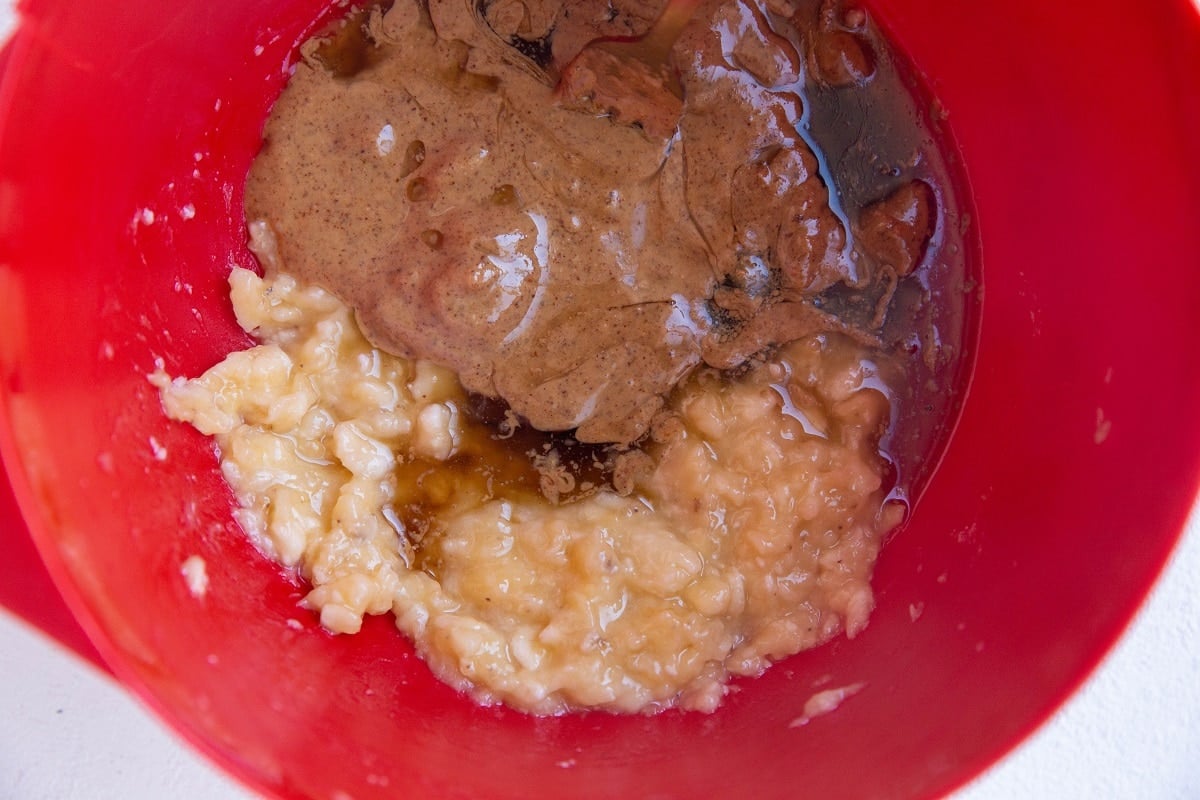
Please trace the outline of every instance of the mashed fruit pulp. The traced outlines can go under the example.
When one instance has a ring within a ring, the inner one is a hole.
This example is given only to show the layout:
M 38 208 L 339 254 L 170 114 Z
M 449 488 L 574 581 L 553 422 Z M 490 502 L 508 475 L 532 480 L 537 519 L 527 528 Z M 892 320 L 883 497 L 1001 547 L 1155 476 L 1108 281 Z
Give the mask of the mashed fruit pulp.
M 960 361 L 962 267 L 954 205 L 939 156 L 890 57 L 862 12 L 815 0 L 707 0 L 674 50 L 684 98 L 628 93 L 629 77 L 568 58 L 597 34 L 637 33 L 651 25 L 662 1 L 396 0 L 357 17 L 332 39 L 313 40 L 273 114 L 246 190 L 250 240 L 266 276 L 237 268 L 230 280 L 237 321 L 260 342 L 192 380 L 155 374 L 167 412 L 217 439 L 222 473 L 239 499 L 238 520 L 262 550 L 312 583 L 306 602 L 331 632 L 355 633 L 364 615 L 390 613 L 438 677 L 480 700 L 544 714 L 592 708 L 623 712 L 717 708 L 730 677 L 756 675 L 774 661 L 865 626 L 874 603 L 869 581 L 882 540 L 905 516 L 904 494 L 918 478 L 954 395 L 935 382 Z
M 391 612 L 435 673 L 484 702 L 500 701 L 539 714 L 593 706 L 628 713 L 672 706 L 712 711 L 730 675 L 757 675 L 772 661 L 823 642 L 843 630 L 852 637 L 865 626 L 873 604 L 869 580 L 882 537 L 903 516 L 900 504 L 885 504 L 883 466 L 875 447 L 890 410 L 856 344 L 833 335 L 798 339 L 733 381 L 707 368 L 692 375 L 671 397 L 672 430 L 644 450 L 653 462 L 626 497 L 606 488 L 573 502 L 555 505 L 532 493 L 460 494 L 417 539 L 406 526 L 408 487 L 397 481 L 398 461 L 428 464 L 423 480 L 437 480 L 437 464 L 452 461 L 464 445 L 463 393 L 452 373 L 429 363 L 398 358 L 372 347 L 359 332 L 349 309 L 329 293 L 281 275 L 266 281 L 243 269 L 231 276 L 238 322 L 263 342 L 190 381 L 157 376 L 167 413 L 217 438 L 223 474 L 242 502 L 237 519 L 262 549 L 312 581 L 307 601 L 332 632 L 356 633 L 364 615 Z

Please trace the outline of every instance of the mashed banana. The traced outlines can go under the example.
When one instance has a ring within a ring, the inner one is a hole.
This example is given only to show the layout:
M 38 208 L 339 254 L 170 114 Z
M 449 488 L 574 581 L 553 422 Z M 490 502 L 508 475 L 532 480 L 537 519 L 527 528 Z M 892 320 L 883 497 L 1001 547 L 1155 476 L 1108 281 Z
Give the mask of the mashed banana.
M 312 582 L 306 602 L 333 633 L 355 633 L 365 614 L 391 613 L 437 676 L 486 704 L 500 702 L 541 715 L 588 707 L 635 713 L 674 706 L 709 711 L 717 707 L 730 676 L 759 674 L 773 661 L 823 642 L 843 631 L 851 638 L 864 628 L 873 604 L 869 580 L 882 538 L 902 517 L 901 505 L 887 502 L 878 443 L 891 409 L 860 346 L 832 333 L 794 341 L 734 379 L 703 367 L 672 393 L 642 469 L 631 471 L 627 495 L 602 487 L 569 502 L 553 503 L 536 494 L 486 489 L 457 492 L 417 523 L 403 468 L 423 463 L 422 482 L 453 481 L 450 467 L 469 445 L 463 393 L 453 373 L 428 363 L 398 358 L 372 347 L 357 329 L 352 311 L 332 295 L 281 273 L 268 280 L 238 268 L 230 278 L 237 321 L 261 342 L 191 380 L 154 374 L 167 414 L 217 438 L 223 474 L 239 499 L 238 521 L 261 549 Z

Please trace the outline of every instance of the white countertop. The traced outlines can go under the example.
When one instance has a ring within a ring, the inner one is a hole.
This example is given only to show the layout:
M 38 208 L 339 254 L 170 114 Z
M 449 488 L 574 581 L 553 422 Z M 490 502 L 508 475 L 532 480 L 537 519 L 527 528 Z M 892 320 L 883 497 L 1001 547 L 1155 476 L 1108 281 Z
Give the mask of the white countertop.
M 1081 691 L 1035 735 L 1010 756 L 954 796 L 954 800 L 1010 800 L 1014 798 L 1184 800 L 1200 797 L 1200 507 L 1196 508 L 1165 574 L 1127 634 Z M 0 798 L 7 800 L 136 800 L 169 797 L 239 800 L 253 796 L 187 749 L 170 731 L 105 674 L 0 607 L 0 705 Z M 14 0 L 0 0 L 0 41 L 12 27 Z

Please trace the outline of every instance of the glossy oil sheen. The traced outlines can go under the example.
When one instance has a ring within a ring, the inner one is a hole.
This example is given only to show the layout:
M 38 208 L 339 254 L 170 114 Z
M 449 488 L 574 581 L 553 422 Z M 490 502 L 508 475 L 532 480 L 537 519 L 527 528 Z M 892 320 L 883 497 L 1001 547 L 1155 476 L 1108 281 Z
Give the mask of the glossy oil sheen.
M 250 785 L 279 796 L 483 798 L 751 797 L 910 798 L 937 796 L 972 776 L 1024 736 L 1076 687 L 1127 623 L 1175 541 L 1200 479 L 1200 380 L 1193 319 L 1200 300 L 1200 177 L 1193 143 L 1200 139 L 1200 29 L 1194 9 L 1180 0 L 1138 6 L 1101 0 L 1085 9 L 1029 2 L 880 0 L 870 6 L 945 108 L 973 192 L 986 288 L 973 382 L 956 432 L 909 525 L 883 552 L 876 576 L 879 606 L 862 636 L 795 657 L 739 689 L 714 716 L 672 713 L 650 718 L 591 715 L 544 719 L 475 706 L 434 680 L 387 620 L 375 619 L 356 637 L 332 638 L 296 605 L 303 591 L 251 548 L 229 517 L 231 502 L 206 439 L 182 425 L 168 425 L 144 376 L 161 356 L 169 372 L 195 374 L 247 340 L 230 317 L 224 280 L 231 263 L 250 265 L 240 222 L 241 186 L 270 100 L 283 84 L 287 54 L 330 4 L 327 0 L 257 0 L 241 3 L 73 3 L 27 2 L 0 100 L 0 442 L 22 510 L 57 583 L 114 670 L 182 733 Z M 833 713 L 792 728 L 814 690 L 864 684 Z M 193 554 L 206 559 L 211 586 L 203 598 L 192 597 L 178 569 Z

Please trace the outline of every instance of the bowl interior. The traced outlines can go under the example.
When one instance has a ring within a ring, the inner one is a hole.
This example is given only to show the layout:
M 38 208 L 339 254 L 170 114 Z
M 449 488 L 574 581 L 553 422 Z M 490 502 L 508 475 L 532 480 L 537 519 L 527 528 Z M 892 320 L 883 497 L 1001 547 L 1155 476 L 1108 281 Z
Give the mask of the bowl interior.
M 1200 175 L 1193 144 L 1200 139 L 1200 20 L 1184 0 L 1151 3 L 1134 14 L 1114 0 L 1079 7 L 1034 2 L 883 0 L 869 4 L 925 77 L 945 112 L 970 179 L 986 280 L 975 374 L 957 431 L 909 525 L 884 551 L 875 578 L 879 605 L 865 634 L 790 659 L 735 691 L 715 715 L 670 713 L 651 718 L 591 714 L 543 719 L 473 705 L 433 679 L 387 619 L 371 619 L 360 636 L 331 638 L 297 604 L 305 590 L 250 547 L 231 519 L 232 497 L 220 479 L 212 446 L 191 428 L 166 422 L 146 376 L 160 359 L 171 373 L 195 375 L 247 340 L 231 319 L 225 280 L 231 265 L 252 266 L 241 224 L 241 189 L 269 104 L 281 87 L 297 40 L 335 11 L 328 0 L 256 0 L 240 3 L 72 3 L 28 1 L 0 97 L 0 446 L 30 528 L 60 586 L 114 670 L 186 737 L 248 783 L 283 797 L 457 797 L 788 796 L 909 798 L 939 794 L 969 778 L 1030 732 L 1079 683 L 1123 628 L 1165 560 L 1195 496 L 1200 468 L 1200 385 L 1191 319 L 1200 298 Z M 833 714 L 793 727 L 814 691 L 856 683 L 865 687 Z M 193 554 L 206 559 L 211 587 L 202 599 L 190 595 L 179 568 Z

